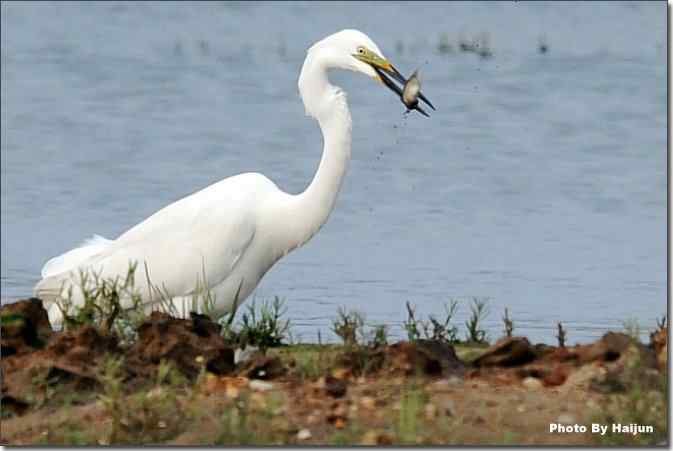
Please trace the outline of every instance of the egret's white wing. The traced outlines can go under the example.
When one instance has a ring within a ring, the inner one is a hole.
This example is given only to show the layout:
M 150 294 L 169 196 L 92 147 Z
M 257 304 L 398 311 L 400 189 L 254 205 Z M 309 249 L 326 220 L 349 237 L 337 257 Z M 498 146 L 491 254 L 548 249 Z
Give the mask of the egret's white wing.
M 109 245 L 114 241 L 95 235 L 91 238 L 86 240 L 78 247 L 70 251 L 49 260 L 42 268 L 41 275 L 44 278 L 50 277 L 68 271 L 77 266 L 81 263 L 99 254 Z
M 136 274 L 136 287 L 142 290 L 147 288 L 148 278 L 154 288 L 159 288 L 172 296 L 180 296 L 192 293 L 199 284 L 211 288 L 227 278 L 254 238 L 255 230 L 254 218 L 238 210 L 234 216 L 226 216 L 227 207 L 210 216 L 222 216 L 222 221 L 215 223 L 204 221 L 202 215 L 179 217 L 174 221 L 164 226 L 152 227 L 151 232 L 145 239 L 115 245 L 107 255 L 103 255 L 90 265 L 106 279 L 121 274 L 125 275 L 130 263 L 137 263 Z
M 147 275 L 153 288 L 159 288 L 173 297 L 191 294 L 200 282 L 210 288 L 226 279 L 252 242 L 255 235 L 256 225 L 256 206 L 271 189 L 277 189 L 273 183 L 259 174 L 243 174 L 222 181 L 167 206 L 119 237 L 98 254 L 80 265 L 76 269 L 90 270 L 107 279 L 126 275 L 130 263 L 137 263 L 135 285 L 142 293 L 149 293 Z M 74 275 L 72 270 L 67 273 L 44 279 L 36 289 L 38 296 L 40 286 L 53 289 L 61 286 L 61 280 Z
M 137 262 L 136 282 L 139 288 L 145 286 L 148 275 L 152 285 L 163 289 L 173 296 L 189 295 L 205 277 L 206 286 L 211 288 L 226 279 L 252 242 L 256 228 L 256 208 L 269 187 L 270 181 L 261 175 L 245 174 L 227 179 L 169 205 L 118 238 L 108 255 L 102 255 L 95 264 L 102 269 L 102 274 L 124 274 L 130 262 Z

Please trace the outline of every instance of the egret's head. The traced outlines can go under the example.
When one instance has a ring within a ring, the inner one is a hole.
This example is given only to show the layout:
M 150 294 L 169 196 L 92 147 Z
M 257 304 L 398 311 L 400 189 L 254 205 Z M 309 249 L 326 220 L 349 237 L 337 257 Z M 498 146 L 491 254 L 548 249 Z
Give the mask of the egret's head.
M 361 73 L 381 82 L 398 96 L 402 97 L 402 88 L 394 83 L 394 79 L 403 86 L 408 82 L 400 73 L 385 57 L 377 45 L 365 34 L 359 31 L 351 29 L 346 29 L 326 37 L 309 48 L 307 57 L 299 79 L 299 89 L 309 114 L 315 115 L 321 105 L 313 105 L 315 101 L 312 95 L 316 86 L 311 75 L 316 67 L 324 69 L 336 68 L 349 70 Z M 431 105 L 423 95 L 418 94 L 422 100 Z
M 329 60 L 331 66 L 362 73 L 379 81 L 380 76 L 376 69 L 382 70 L 389 74 L 402 83 L 406 81 L 385 57 L 377 45 L 365 34 L 357 30 L 346 29 L 329 36 L 315 44 L 308 52 L 314 52 L 319 50 L 325 58 Z

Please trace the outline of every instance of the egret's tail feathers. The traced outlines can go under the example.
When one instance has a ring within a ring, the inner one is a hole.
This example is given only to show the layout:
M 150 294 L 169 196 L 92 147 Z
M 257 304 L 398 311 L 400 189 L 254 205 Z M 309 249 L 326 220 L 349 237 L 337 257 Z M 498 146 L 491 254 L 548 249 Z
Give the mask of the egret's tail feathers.
M 98 235 L 94 235 L 93 237 L 84 241 L 79 247 L 51 259 L 44 265 L 41 272 L 42 278 L 48 278 L 56 275 L 76 268 L 88 259 L 98 254 L 106 248 L 114 240 L 109 240 Z
M 84 241 L 79 247 L 51 259 L 45 264 L 41 271 L 42 279 L 38 282 L 34 288 L 34 295 L 42 299 L 45 303 L 52 325 L 59 324 L 62 320 L 60 312 L 55 303 L 60 298 L 64 297 L 73 287 L 73 281 L 70 276 L 72 271 L 83 265 L 90 259 L 104 251 L 113 241 L 109 240 L 95 234 L 93 237 Z
M 62 323 L 62 317 L 59 309 L 57 305 L 58 300 L 62 298 L 63 294 L 64 282 L 60 277 L 49 277 L 39 281 L 34 288 L 34 296 L 40 298 L 44 302 L 44 306 L 47 310 L 50 323 L 55 327 Z
M 37 283 L 34 288 L 34 296 L 35 296 L 43 300 L 44 302 L 48 303 L 53 301 L 60 296 L 63 286 L 63 279 L 56 277 L 47 277 L 49 278 L 44 278 Z

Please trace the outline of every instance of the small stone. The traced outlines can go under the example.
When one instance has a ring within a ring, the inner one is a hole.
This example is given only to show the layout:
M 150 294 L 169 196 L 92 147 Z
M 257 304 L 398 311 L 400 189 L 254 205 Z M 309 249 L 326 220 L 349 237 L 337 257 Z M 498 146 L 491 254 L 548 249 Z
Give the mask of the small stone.
M 349 370 L 345 368 L 336 368 L 332 371 L 332 375 L 334 378 L 343 380 L 348 378 L 350 374 L 350 370 Z
M 200 355 L 196 357 L 195 360 L 196 363 L 203 364 L 205 362 L 205 358 L 201 355 Z
M 599 409 L 599 405 L 592 399 L 589 399 L 586 404 L 586 405 L 588 409 L 595 410 Z
M 389 446 L 393 444 L 393 436 L 392 438 L 389 434 L 383 433 L 379 435 L 378 440 L 378 445 L 382 445 Z
M 436 392 L 449 391 L 451 390 L 451 385 L 447 379 L 442 379 L 432 383 L 428 386 L 428 390 Z
M 347 407 L 345 403 L 337 403 L 333 408 L 332 414 L 336 417 L 344 417 L 346 416 L 348 411 Z
M 320 417 L 319 412 L 317 413 L 313 413 L 308 415 L 306 419 L 306 422 L 311 425 L 316 424 L 319 422 Z
M 250 397 L 250 403 L 252 407 L 256 410 L 261 411 L 266 410 L 267 406 L 267 402 L 265 397 L 266 396 L 258 392 L 254 392 Z
M 160 386 L 159 386 L 150 390 L 147 394 L 147 399 L 151 399 L 160 398 L 164 393 L 164 389 Z
M 516 412 L 522 413 L 526 412 L 526 410 L 524 406 L 523 405 L 519 405 L 516 410 L 518 411 Z
M 252 380 L 249 382 L 249 386 L 252 390 L 259 391 L 268 391 L 272 390 L 275 386 L 271 383 L 260 380 Z
M 424 411 L 426 419 L 431 420 L 435 418 L 437 414 L 437 408 L 434 403 L 429 403 L 425 405 Z
M 567 378 L 567 374 L 560 370 L 551 373 L 547 375 L 544 379 L 544 385 L 548 387 L 558 386 L 563 384 Z
M 393 439 L 390 435 L 372 430 L 370 430 L 364 434 L 359 444 L 365 446 L 393 445 Z
M 374 409 L 376 406 L 376 402 L 374 398 L 369 396 L 365 396 L 360 399 L 360 401 L 361 405 L 366 409 Z
M 455 405 L 453 401 L 449 399 L 446 399 L 440 402 L 440 411 L 441 411 L 447 416 L 454 416 L 456 412 L 456 410 Z
M 206 373 L 205 382 L 203 386 L 203 390 L 206 394 L 220 392 L 218 393 L 224 392 L 229 398 L 237 398 L 240 390 L 248 385 L 248 379 L 243 377 L 227 377 L 225 376 L 219 377 L 211 373 Z
M 165 429 L 167 426 L 165 422 L 164 421 L 160 421 L 157 423 L 157 427 L 161 429 Z
M 542 383 L 539 379 L 532 377 L 527 377 L 523 379 L 522 384 L 525 387 L 532 390 L 536 390 L 542 388 L 543 384 Z
M 361 440 L 360 444 L 366 446 L 374 446 L 378 445 L 378 440 L 379 434 L 375 431 L 367 431 L 363 436 Z
M 237 387 L 231 385 L 227 385 L 225 389 L 225 394 L 228 398 L 233 399 L 238 398 L 240 391 Z
M 312 436 L 312 434 L 310 430 L 305 428 L 298 431 L 297 435 L 297 439 L 301 441 L 310 439 Z
M 448 385 L 453 385 L 453 386 L 462 384 L 463 380 L 460 378 L 456 376 L 450 376 L 446 381 Z
M 575 424 L 576 420 L 572 415 L 568 414 L 562 414 L 557 418 L 556 422 L 562 424 Z

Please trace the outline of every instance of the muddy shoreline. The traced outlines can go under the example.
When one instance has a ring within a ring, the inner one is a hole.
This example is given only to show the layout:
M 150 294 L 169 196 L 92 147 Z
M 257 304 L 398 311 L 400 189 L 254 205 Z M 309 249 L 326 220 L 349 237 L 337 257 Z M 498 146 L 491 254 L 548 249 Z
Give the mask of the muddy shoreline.
M 609 332 L 593 343 L 570 346 L 533 345 L 526 337 L 505 337 L 488 346 L 423 339 L 393 343 L 328 345 L 310 344 L 284 345 L 250 353 L 243 360 L 221 334 L 221 325 L 200 314 L 181 320 L 160 312 L 154 312 L 139 325 L 134 343 L 123 342 L 108 328 L 89 323 L 67 331 L 53 331 L 40 300 L 28 299 L 1 307 L 2 327 L 2 426 L 0 441 L 4 444 L 136 444 L 229 445 L 252 444 L 400 445 L 409 444 L 452 445 L 487 444 L 587 445 L 596 444 L 661 444 L 667 441 L 667 326 L 653 332 L 647 345 L 621 332 Z M 652 426 L 652 432 L 638 432 L 637 425 Z M 616 423 L 625 430 L 612 431 Z

